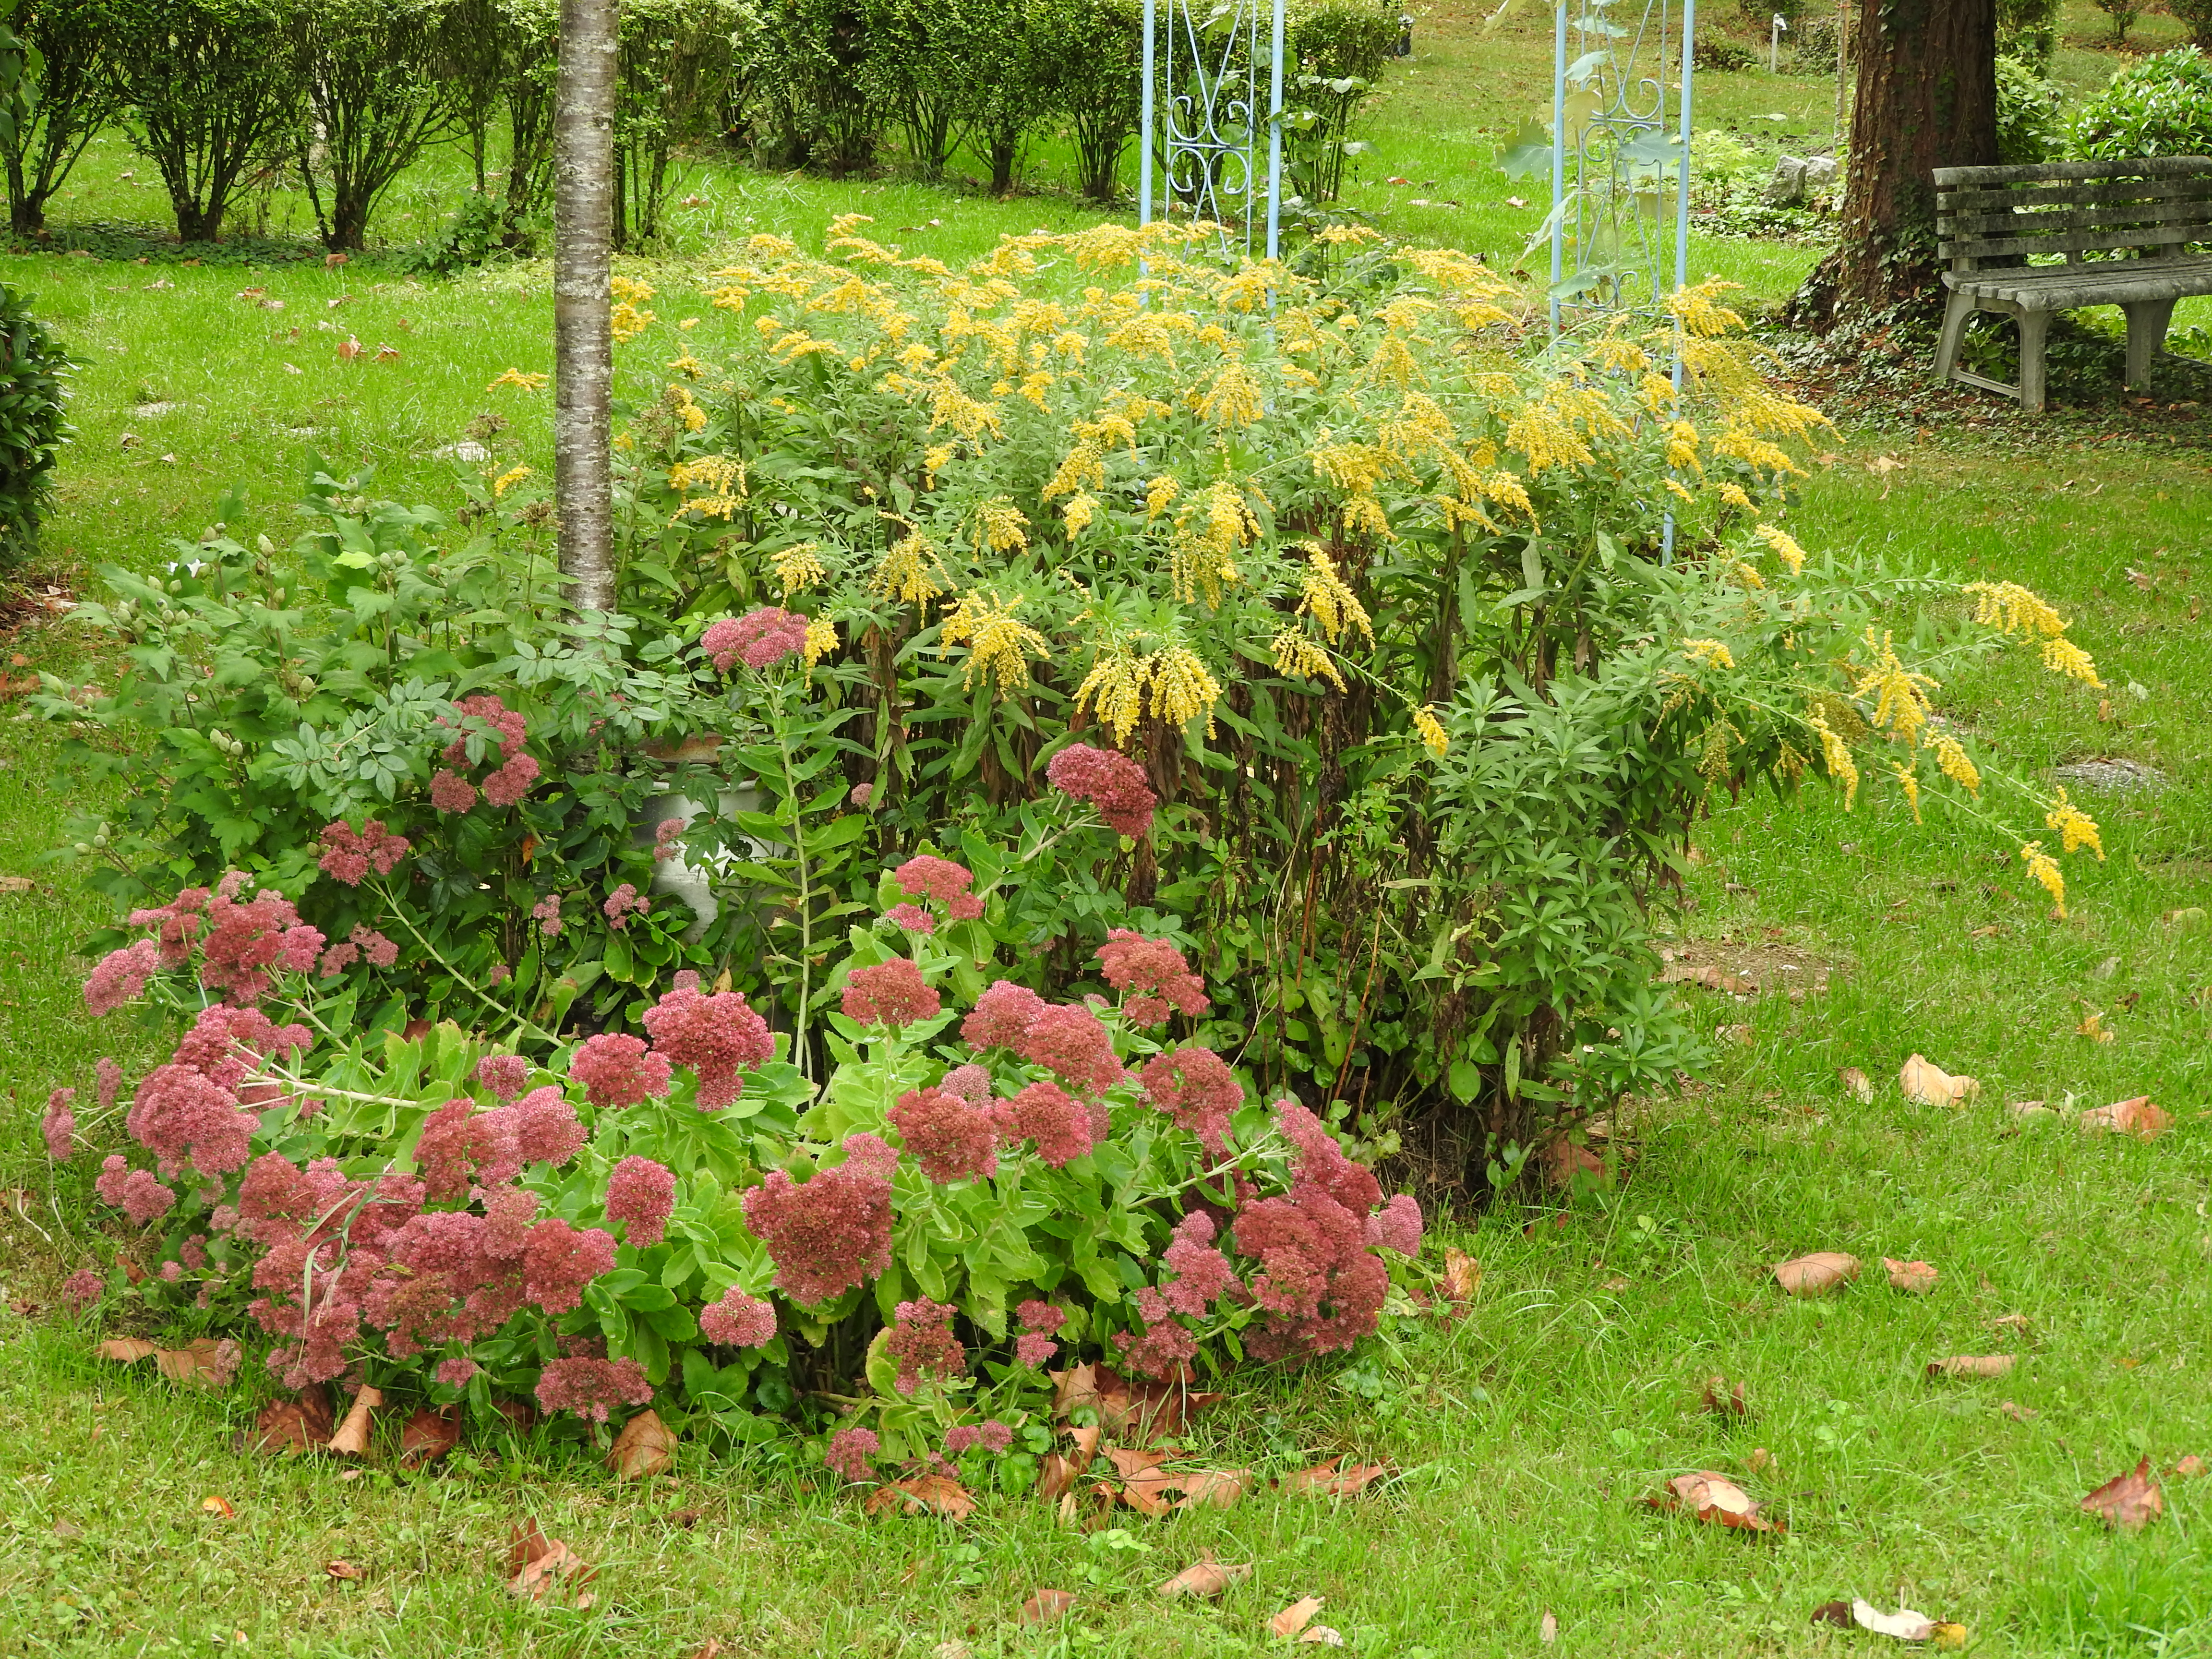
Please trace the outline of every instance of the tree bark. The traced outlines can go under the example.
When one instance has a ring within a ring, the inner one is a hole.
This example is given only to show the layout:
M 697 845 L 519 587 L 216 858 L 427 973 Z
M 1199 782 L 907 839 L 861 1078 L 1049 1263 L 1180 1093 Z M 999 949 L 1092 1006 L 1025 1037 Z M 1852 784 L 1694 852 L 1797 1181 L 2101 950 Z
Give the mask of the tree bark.
M 611 343 L 609 285 L 614 179 L 611 137 L 617 82 L 617 0 L 562 0 L 555 133 L 555 305 L 556 380 L 555 450 L 559 558 L 574 611 L 611 611 L 617 602 L 611 545 Z
M 1931 303 L 1941 295 L 1935 228 L 1935 167 L 1996 164 L 1996 0 L 1860 0 L 1854 50 L 1858 72 L 1839 246 L 1809 278 L 1796 307 L 1802 319 L 1825 327 L 1851 315 Z

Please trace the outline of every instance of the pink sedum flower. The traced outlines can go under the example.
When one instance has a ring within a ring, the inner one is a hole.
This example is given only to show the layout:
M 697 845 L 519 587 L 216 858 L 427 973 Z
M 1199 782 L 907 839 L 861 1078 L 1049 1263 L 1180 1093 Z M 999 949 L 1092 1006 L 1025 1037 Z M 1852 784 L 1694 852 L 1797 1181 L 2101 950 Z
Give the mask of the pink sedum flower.
M 906 932 L 921 934 L 931 934 L 935 931 L 935 920 L 927 911 L 911 902 L 901 902 L 884 912 L 884 918 Z
M 939 993 L 927 984 L 918 966 L 908 958 L 896 958 L 878 966 L 851 969 L 841 1004 L 844 1014 L 861 1025 L 899 1027 L 937 1015 L 942 1008 Z
M 1113 1050 L 1111 1036 L 1095 1013 L 1086 1007 L 1049 1004 L 1039 1013 L 1015 1047 L 1022 1057 L 1054 1071 L 1071 1089 L 1097 1095 L 1121 1081 L 1125 1068 Z
M 458 1387 L 465 1385 L 481 1369 L 477 1361 L 465 1357 L 444 1359 L 436 1368 L 434 1375 L 437 1382 L 442 1384 Z
M 929 1180 L 942 1184 L 969 1178 L 988 1178 L 997 1173 L 998 1124 L 991 1109 L 978 1107 L 963 1096 L 939 1086 L 902 1093 L 888 1113 L 889 1120 Z
M 506 761 L 501 767 L 486 775 L 482 782 L 483 797 L 490 805 L 509 808 L 520 803 L 540 774 L 539 762 L 526 753 L 519 753 Z
M 855 1427 L 839 1431 L 830 1437 L 825 1455 L 825 1466 L 845 1480 L 854 1484 L 872 1479 L 874 1472 L 869 1461 L 881 1449 L 878 1437 L 869 1429 Z
M 890 1259 L 892 1208 L 891 1177 L 898 1155 L 876 1135 L 859 1132 L 844 1141 L 845 1162 L 799 1184 L 781 1169 L 769 1171 L 761 1184 L 744 1194 L 741 1201 L 747 1224 L 766 1247 L 777 1268 L 776 1286 L 802 1305 L 823 1304 L 886 1269 Z
M 403 836 L 387 832 L 381 820 L 369 819 L 356 831 L 343 821 L 330 823 L 319 834 L 324 850 L 319 861 L 320 870 L 349 887 L 356 887 L 372 871 L 380 875 L 389 874 L 410 850 L 410 842 Z
M 974 878 L 970 871 L 956 862 L 933 855 L 922 854 L 908 860 L 892 872 L 894 880 L 909 897 L 933 899 L 947 902 L 969 892 Z
M 567 1411 L 589 1421 L 605 1423 L 611 1407 L 624 1404 L 649 1405 L 653 1392 L 642 1365 L 633 1358 L 607 1359 L 586 1357 L 556 1358 L 545 1364 L 535 1393 L 539 1407 L 548 1413 Z
M 1225 1256 L 1213 1244 L 1216 1231 L 1214 1220 L 1203 1211 L 1193 1211 L 1182 1219 L 1163 1257 L 1164 1264 L 1176 1278 L 1160 1288 L 1164 1302 L 1174 1313 L 1202 1319 L 1218 1300 L 1240 1298 L 1244 1287 Z
M 957 1310 L 949 1304 L 936 1303 L 925 1297 L 898 1303 L 891 1333 L 885 1343 L 885 1353 L 897 1363 L 895 1387 L 901 1395 L 912 1395 L 924 1376 L 945 1380 L 966 1372 L 964 1351 L 950 1328 Z
M 644 1041 L 626 1034 L 602 1033 L 586 1039 L 570 1060 L 570 1079 L 583 1086 L 592 1105 L 618 1110 L 639 1104 L 648 1098 L 666 1097 L 673 1083 L 668 1058 L 648 1049 Z
M 521 1055 L 512 1054 L 495 1054 L 485 1056 L 478 1064 L 474 1073 L 475 1079 L 502 1103 L 512 1103 L 522 1094 L 529 1073 L 529 1062 Z
M 717 670 L 726 673 L 738 661 L 761 671 L 805 650 L 808 618 L 777 607 L 760 607 L 738 618 L 720 620 L 707 628 L 700 643 Z
M 983 992 L 962 1025 L 962 1039 L 975 1048 L 1018 1048 L 1047 1006 L 1041 995 L 1028 988 L 1001 978 Z
M 639 896 L 634 884 L 625 882 L 618 886 L 602 904 L 603 914 L 616 931 L 626 931 L 632 915 L 647 913 L 651 901 Z
M 1021 1331 L 1016 1344 L 1017 1357 L 1020 1363 L 1041 1367 L 1057 1353 L 1058 1345 L 1052 1339 L 1067 1320 L 1066 1311 L 1041 1299 L 1028 1299 L 1019 1304 L 1016 1311 Z
M 1057 1169 L 1089 1152 L 1102 1136 L 1089 1109 L 1054 1083 L 1041 1080 L 1027 1085 L 1011 1098 L 998 1102 L 994 1114 L 1002 1137 L 1008 1142 L 1033 1141 L 1041 1160 Z
M 624 1240 L 633 1247 L 646 1248 L 660 1243 L 673 1208 L 676 1178 L 673 1172 L 656 1161 L 636 1155 L 623 1158 L 610 1173 L 605 1201 L 605 1212 L 608 1221 L 625 1224 Z
M 646 1012 L 642 1021 L 652 1037 L 655 1052 L 693 1072 L 697 1081 L 696 1103 L 701 1110 L 721 1109 L 734 1103 L 741 1094 L 744 1073 L 766 1064 L 774 1055 L 774 1040 L 766 1022 L 741 993 L 702 994 L 694 974 L 689 985 L 681 982 Z
M 433 776 L 429 790 L 429 801 L 434 809 L 442 813 L 452 815 L 465 814 L 474 808 L 478 795 L 475 787 L 458 773 L 449 769 L 442 769 Z
M 777 1316 L 773 1304 L 748 1295 L 732 1286 L 716 1302 L 702 1310 L 699 1319 L 701 1329 L 709 1341 L 722 1346 L 746 1348 L 764 1347 L 776 1335 Z
M 1127 995 L 1126 1009 L 1133 1023 L 1150 1026 L 1164 1023 L 1170 1007 L 1194 1018 L 1204 1015 L 1210 1006 L 1201 978 L 1191 972 L 1180 950 L 1169 940 L 1149 939 L 1127 929 L 1110 929 L 1108 940 L 1096 953 L 1107 982 Z
M 1146 1102 L 1171 1117 L 1178 1127 L 1196 1137 L 1214 1158 L 1224 1156 L 1231 1115 L 1244 1102 L 1244 1091 L 1228 1066 L 1210 1048 L 1188 1043 L 1173 1051 L 1155 1055 L 1146 1062 L 1140 1073 Z
M 110 1155 L 104 1160 L 101 1173 L 95 1178 L 95 1192 L 103 1200 L 124 1211 L 136 1225 L 145 1226 L 174 1206 L 175 1194 L 156 1180 L 150 1172 L 130 1168 L 122 1155 Z
M 57 1089 L 51 1094 L 41 1119 L 40 1130 L 49 1157 L 56 1162 L 66 1162 L 72 1157 L 74 1150 L 75 1122 L 72 1105 L 76 1091 L 74 1088 Z
M 87 1267 L 72 1273 L 62 1284 L 61 1295 L 73 1314 L 80 1315 L 103 1298 L 106 1288 L 105 1278 L 94 1269 Z
M 1366 1240 L 1370 1247 L 1386 1249 L 1407 1256 L 1418 1255 L 1424 1234 L 1424 1218 L 1419 1201 L 1409 1194 L 1399 1194 L 1390 1198 L 1382 1208 L 1366 1218 Z
M 1118 753 L 1078 743 L 1060 750 L 1047 765 L 1048 782 L 1069 796 L 1090 803 L 1110 828 L 1133 838 L 1140 838 L 1148 831 L 1158 801 L 1139 764 Z
M 154 972 L 162 965 L 161 948 L 153 939 L 143 939 L 109 953 L 96 966 L 82 988 L 87 1011 L 95 1017 L 103 1016 L 142 995 Z

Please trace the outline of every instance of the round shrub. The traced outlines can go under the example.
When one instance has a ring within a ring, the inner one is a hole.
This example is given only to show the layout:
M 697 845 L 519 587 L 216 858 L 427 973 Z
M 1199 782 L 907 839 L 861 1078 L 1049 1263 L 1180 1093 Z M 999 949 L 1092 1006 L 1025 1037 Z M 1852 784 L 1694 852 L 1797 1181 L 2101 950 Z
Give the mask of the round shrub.
M 64 392 L 59 375 L 70 361 L 19 294 L 0 284 L 0 572 L 15 567 L 35 548 L 38 529 L 51 493 L 52 469 L 65 434 Z
M 2053 159 L 2062 148 L 2061 93 L 2030 64 L 2014 57 L 2001 55 L 1996 59 L 1996 126 L 2000 161 L 2006 165 L 2031 165 Z
M 2212 59 L 2193 45 L 2150 56 L 2118 71 L 2105 90 L 2084 104 L 2075 123 L 2075 148 L 2085 159 L 2197 155 L 2212 153 Z

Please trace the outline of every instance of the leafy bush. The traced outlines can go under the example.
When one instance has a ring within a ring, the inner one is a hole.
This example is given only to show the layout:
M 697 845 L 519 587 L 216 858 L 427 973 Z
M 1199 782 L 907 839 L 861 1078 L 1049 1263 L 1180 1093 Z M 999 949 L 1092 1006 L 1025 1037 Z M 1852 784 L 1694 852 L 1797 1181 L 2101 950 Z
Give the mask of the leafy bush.
M 2143 58 L 2118 70 L 2105 89 L 2084 102 L 2074 119 L 2074 143 L 2078 154 L 2087 158 L 2196 155 L 2212 150 L 2212 58 L 2191 45 Z
M 2112 38 L 2114 46 L 2124 46 L 2127 32 L 2142 14 L 2142 0 L 2095 0 L 2096 6 L 2112 19 L 2113 32 Z
M 2007 165 L 2031 165 L 2052 159 L 2063 146 L 2063 94 L 2027 62 L 2008 55 L 1996 58 L 1996 126 L 2000 161 Z
M 1997 8 L 1997 43 L 1999 56 L 2014 58 L 2039 75 L 2046 73 L 2056 47 L 2058 31 L 2058 0 L 2000 0 Z
M 170 1060 L 138 1082 L 125 1121 L 138 1151 L 105 1158 L 96 1189 L 143 1228 L 163 1266 L 135 1295 L 231 1334 L 252 1322 L 276 1342 L 269 1366 L 293 1389 L 356 1376 L 487 1417 L 518 1396 L 580 1425 L 648 1401 L 698 1438 L 739 1443 L 835 1425 L 827 1461 L 839 1474 L 941 1452 L 1018 1489 L 1035 1477 L 1033 1456 L 998 1462 L 1025 1408 L 1046 1403 L 1048 1359 L 1085 1354 L 1158 1379 L 1345 1351 L 1375 1328 L 1390 1290 L 1391 1261 L 1418 1249 L 1422 1218 L 1411 1199 L 1390 1200 L 1316 1117 L 1288 1100 L 1265 1109 L 1213 1050 L 1165 1030 L 1206 1012 L 1206 990 L 1169 942 L 1117 933 L 1097 954 L 1097 972 L 1118 999 L 1054 1004 L 994 975 L 1016 861 L 991 857 L 992 876 L 927 854 L 881 875 L 878 915 L 854 925 L 821 1085 L 808 1082 L 744 997 L 680 977 L 642 1016 L 651 1042 L 607 1034 L 557 1044 L 524 1024 L 531 1059 L 447 1024 L 407 1036 L 357 1035 L 355 991 L 319 991 L 310 975 L 329 946 L 285 899 L 233 876 L 135 917 L 145 937 L 100 963 L 86 988 L 98 1011 L 150 993 L 196 1018 Z M 49 1147 L 70 1157 L 78 1128 L 70 1099 L 58 1096 L 46 1121 Z M 1055 831 L 1097 836 L 1098 818 L 1063 795 Z M 104 1066 L 96 1093 L 103 1118 L 116 1109 L 120 1076 Z M 772 663 L 740 675 L 755 687 L 789 672 Z M 80 1301 L 108 1288 L 80 1275 Z
M 2190 31 L 2194 44 L 2200 49 L 2212 51 L 2212 0 L 2168 0 L 2166 10 Z
M 616 173 L 615 228 L 617 246 L 632 249 L 651 243 L 659 234 L 659 212 L 673 181 L 672 159 L 678 149 L 720 135 L 726 118 L 727 96 L 741 65 L 757 57 L 762 46 L 760 17 L 747 0 L 631 0 L 622 8 L 619 38 L 619 85 L 615 126 Z
M 52 471 L 66 434 L 65 394 L 60 377 L 70 361 L 29 308 L 28 301 L 11 289 L 0 284 L 0 572 L 14 568 L 36 548 L 40 524 L 52 493 Z
M 1112 203 L 1118 196 L 1118 174 L 1123 151 L 1136 134 L 1141 117 L 1141 76 L 1130 74 L 1130 63 L 1141 64 L 1143 9 L 1138 0 L 1037 0 L 1044 49 L 1052 59 L 1048 70 L 1072 131 L 1079 189 L 1094 202 Z
M 453 84 L 435 73 L 447 40 L 447 0 L 307 0 L 294 12 L 295 62 L 307 90 L 301 112 L 305 125 L 294 141 L 303 162 L 300 169 L 326 248 L 349 252 L 361 251 L 376 203 L 431 140 L 444 137 L 459 123 Z M 330 201 L 325 204 L 318 173 L 326 175 Z
M 93 0 L 31 0 L 15 13 L 24 38 L 38 57 L 17 116 L 8 130 L 0 130 L 0 155 L 7 168 L 10 228 L 19 235 L 34 235 L 44 230 L 46 205 L 62 187 L 88 143 L 120 114 L 120 105 L 102 59 L 97 7 Z

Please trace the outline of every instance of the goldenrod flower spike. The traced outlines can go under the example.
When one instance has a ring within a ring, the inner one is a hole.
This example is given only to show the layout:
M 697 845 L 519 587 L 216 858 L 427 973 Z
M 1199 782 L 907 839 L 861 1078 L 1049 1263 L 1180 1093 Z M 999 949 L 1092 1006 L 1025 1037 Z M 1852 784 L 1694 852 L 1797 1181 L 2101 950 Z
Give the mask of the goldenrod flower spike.
M 2030 842 L 2021 848 L 2020 856 L 2027 864 L 2031 876 L 2045 889 L 2053 900 L 2056 915 L 2059 920 L 2066 917 L 2065 885 L 2062 873 L 2057 861 L 2043 851 L 2039 842 Z
M 486 388 L 488 392 L 507 386 L 531 392 L 543 390 L 548 383 L 549 376 L 543 372 L 525 372 L 510 367 L 489 383 Z
M 1909 763 L 1900 761 L 1893 763 L 1893 770 L 1905 795 L 1916 824 L 1923 823 L 1919 802 L 1919 779 Z
M 1898 658 L 1889 633 L 1886 632 L 1878 644 L 1869 626 L 1865 641 L 1876 659 L 1854 687 L 1854 696 L 1877 695 L 1877 704 L 1872 724 L 1877 729 L 1886 729 L 1905 739 L 1909 746 L 1915 747 L 1932 711 L 1925 690 L 1940 688 L 1931 678 L 1906 671 Z
M 2105 859 L 2099 829 L 2095 823 L 2069 800 L 2065 787 L 2060 787 L 2057 803 L 2045 816 L 2046 827 L 2062 835 L 2062 851 L 2070 854 L 2085 846 L 2093 849 L 2100 863 Z
M 1417 734 L 1432 756 L 1440 758 L 1448 751 L 1449 740 L 1445 729 L 1430 706 L 1410 706 L 1411 717 Z
M 805 637 L 804 657 L 806 666 L 812 669 L 823 655 L 837 647 L 839 641 L 835 626 L 825 619 L 817 617 L 809 619 Z
M 1271 650 L 1276 670 L 1287 677 L 1326 680 L 1341 693 L 1348 689 L 1331 655 L 1297 628 L 1280 629 L 1272 642 Z
M 1978 770 L 1958 741 L 1948 733 L 1937 733 L 1931 742 L 1942 775 L 1966 789 L 1972 795 L 1978 795 L 1981 781 Z
M 778 550 L 770 556 L 770 562 L 782 586 L 783 596 L 787 599 L 797 592 L 825 580 L 827 573 L 818 556 L 819 543 L 810 540 Z
M 1681 647 L 1684 655 L 1700 666 L 1721 669 L 1731 669 L 1735 665 L 1732 654 L 1725 645 L 1717 641 L 1707 639 L 1685 639 Z
M 1801 574 L 1807 558 L 1804 550 L 1790 535 L 1776 526 L 1761 523 L 1755 528 L 1754 538 L 1768 545 L 1788 567 L 1793 576 Z
M 1860 776 L 1848 746 L 1820 717 L 1815 716 L 1811 722 L 1812 730 L 1818 735 L 1830 776 L 1842 782 L 1845 791 L 1845 811 L 1851 811 Z
M 1030 684 L 1027 657 L 1032 653 L 1041 662 L 1051 659 L 1048 643 L 1038 631 L 1017 619 L 1021 600 L 1018 594 L 1011 602 L 977 588 L 961 599 L 942 624 L 939 650 L 947 655 L 953 646 L 964 642 L 971 647 L 963 677 L 963 689 L 973 690 L 980 679 L 994 681 L 1000 698 L 1022 691 Z
M 532 469 L 525 465 L 518 465 L 493 480 L 492 488 L 495 499 L 503 497 L 508 489 L 532 475 Z

